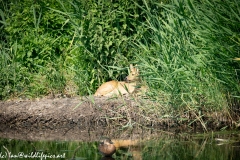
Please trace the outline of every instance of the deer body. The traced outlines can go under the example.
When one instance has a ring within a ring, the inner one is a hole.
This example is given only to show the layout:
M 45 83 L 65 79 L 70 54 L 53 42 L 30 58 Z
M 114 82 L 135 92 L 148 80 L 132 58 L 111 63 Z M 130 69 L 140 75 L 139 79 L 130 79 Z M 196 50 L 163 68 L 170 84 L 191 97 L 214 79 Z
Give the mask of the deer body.
M 122 95 L 128 95 L 134 92 L 136 88 L 137 82 L 139 78 L 138 77 L 139 74 L 137 69 L 131 65 L 130 66 L 130 74 L 126 77 L 126 81 L 117 81 L 113 80 L 105 83 L 103 84 L 99 87 L 94 95 L 95 96 L 102 96 L 109 97 L 115 95 L 117 96 Z

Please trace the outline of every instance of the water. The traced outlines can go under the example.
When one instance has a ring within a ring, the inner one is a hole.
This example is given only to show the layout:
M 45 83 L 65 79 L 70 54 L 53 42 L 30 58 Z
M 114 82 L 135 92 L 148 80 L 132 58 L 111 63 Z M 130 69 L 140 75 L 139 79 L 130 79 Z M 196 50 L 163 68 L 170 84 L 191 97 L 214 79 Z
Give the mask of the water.
M 45 140 L 36 141 L 12 139 L 0 138 L 0 147 L 1 145 L 0 159 L 8 159 L 9 154 L 12 159 L 56 159 L 63 160 L 61 159 L 92 160 L 108 159 L 123 160 L 133 159 L 136 160 L 190 160 L 194 159 L 203 160 L 240 160 L 240 132 L 221 132 L 219 133 L 196 135 L 162 135 L 157 137 L 149 138 L 143 141 L 137 146 L 133 146 L 126 148 L 118 149 L 112 158 L 102 158 L 98 151 L 98 142 L 94 141 L 90 142 L 84 142 L 75 140 L 73 141 L 43 141 Z M 25 158 L 21 157 L 25 156 Z

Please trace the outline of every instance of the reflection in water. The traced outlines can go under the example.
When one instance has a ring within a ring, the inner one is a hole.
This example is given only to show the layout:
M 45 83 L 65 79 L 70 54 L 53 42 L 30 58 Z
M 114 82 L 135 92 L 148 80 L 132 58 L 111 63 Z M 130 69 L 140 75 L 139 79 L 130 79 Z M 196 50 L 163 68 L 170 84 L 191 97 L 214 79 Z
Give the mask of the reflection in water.
M 116 148 L 114 144 L 113 143 L 110 138 L 104 137 L 100 140 L 100 142 L 98 148 L 98 149 L 103 156 L 106 157 L 110 157 L 116 152 Z
M 232 139 L 236 144 L 236 142 L 240 143 L 240 136 L 238 133 L 237 139 L 232 137 L 232 133 L 231 135 L 222 134 L 224 135 L 213 134 L 208 136 L 204 135 L 200 136 L 188 136 L 177 138 L 173 138 L 167 139 L 165 138 L 159 139 L 156 141 L 150 141 L 146 143 L 148 143 L 144 150 L 142 150 L 142 155 L 143 155 L 142 159 L 147 159 L 151 154 L 151 159 L 168 159 L 172 160 L 177 159 L 196 159 L 203 160 L 207 159 L 216 160 L 225 160 L 229 159 L 234 160 L 238 160 L 240 155 L 239 148 L 240 146 L 236 147 L 233 146 L 234 143 L 226 143 L 223 145 L 219 146 L 217 140 L 216 142 L 215 137 L 219 137 L 224 136 L 229 138 L 226 139 Z
M 124 140 L 120 139 L 114 139 L 112 140 L 117 149 L 125 149 L 123 148 L 127 149 L 127 153 L 128 153 L 132 156 L 133 160 L 142 160 L 141 151 L 141 145 L 142 145 L 140 140 L 136 140 L 128 139 Z
M 183 136 L 173 137 L 163 136 L 141 142 L 133 140 L 112 140 L 115 144 L 117 149 L 116 153 L 111 156 L 113 157 L 103 157 L 99 153 L 98 148 L 99 142 L 56 141 L 28 141 L 12 139 L 0 139 L 0 153 L 5 153 L 7 149 L 12 154 L 16 155 L 21 152 L 25 154 L 29 154 L 32 152 L 36 152 L 43 153 L 47 155 L 65 155 L 65 158 L 57 158 L 61 160 L 64 159 L 77 159 L 104 160 L 126 160 L 130 159 L 139 160 L 151 160 L 164 159 L 168 160 L 183 159 L 193 159 L 204 160 L 208 159 L 215 160 L 225 160 L 229 159 L 234 160 L 238 160 L 240 155 L 240 137 L 239 133 L 234 134 L 213 134 L 209 136 L 204 135 L 200 136 L 197 135 L 193 136 Z M 4 150 L 3 145 L 5 148 Z
M 115 159 L 111 157 L 116 151 L 117 150 L 123 150 L 123 153 L 127 153 L 129 153 L 129 154 L 125 154 L 129 156 L 130 154 L 133 160 L 142 160 L 141 154 L 141 150 L 139 146 L 140 146 L 140 141 L 138 140 L 133 140 L 129 139 L 125 140 L 119 139 L 115 139 L 111 140 L 110 138 L 106 137 L 102 137 L 100 140 L 98 148 L 100 152 L 103 156 L 102 160 L 103 159 Z M 126 151 L 124 152 L 124 150 L 127 150 L 127 152 Z

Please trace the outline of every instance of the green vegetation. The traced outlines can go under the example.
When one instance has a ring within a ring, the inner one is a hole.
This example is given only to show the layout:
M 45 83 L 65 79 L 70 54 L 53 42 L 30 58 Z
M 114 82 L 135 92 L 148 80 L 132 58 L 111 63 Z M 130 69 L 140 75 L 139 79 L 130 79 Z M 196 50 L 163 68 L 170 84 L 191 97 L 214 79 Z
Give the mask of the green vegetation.
M 233 106 L 233 102 L 239 104 L 239 75 L 240 61 L 234 59 L 239 58 L 240 42 L 240 2 L 236 0 L 232 1 L 192 1 L 184 0 L 156 1 L 150 0 L 136 1 L 121 0 L 116 2 L 108 1 L 84 1 L 80 0 L 64 1 L 60 0 L 56 1 L 50 0 L 43 1 L 21 0 L 12 0 L 8 2 L 0 1 L 0 36 L 1 40 L 0 49 L 0 99 L 6 99 L 18 97 L 29 98 L 50 95 L 64 94 L 75 95 L 85 95 L 93 93 L 100 84 L 111 79 L 122 80 L 127 74 L 127 67 L 130 63 L 138 64 L 142 78 L 150 88 L 148 97 L 155 100 L 165 108 L 187 109 L 197 111 L 203 108 L 216 110 Z
M 239 56 L 239 34 L 239 23 L 240 17 L 239 6 L 240 2 L 229 2 L 213 1 L 205 3 L 180 1 L 176 2 L 172 5 L 156 4 L 161 13 L 149 9 L 144 10 L 147 14 L 147 22 L 144 24 L 147 29 L 144 38 L 138 41 L 135 49 L 137 58 L 140 62 L 143 76 L 156 94 L 154 96 L 159 98 L 159 91 L 163 92 L 160 95 L 163 99 L 162 104 L 170 105 L 174 107 L 184 106 L 193 109 L 205 106 L 208 108 L 223 108 L 228 106 L 229 99 L 239 96 L 239 62 L 232 60 Z

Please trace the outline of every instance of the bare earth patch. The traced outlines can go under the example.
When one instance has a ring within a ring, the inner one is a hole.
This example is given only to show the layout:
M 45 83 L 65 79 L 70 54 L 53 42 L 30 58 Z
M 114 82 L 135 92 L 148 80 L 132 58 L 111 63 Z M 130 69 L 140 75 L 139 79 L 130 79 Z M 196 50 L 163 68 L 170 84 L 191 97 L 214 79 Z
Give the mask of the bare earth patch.
M 218 130 L 223 127 L 232 128 L 236 127 L 233 120 L 227 116 L 219 116 L 220 114 L 215 113 L 201 118 L 204 122 L 200 120 L 193 121 L 197 117 L 193 115 L 184 120 L 180 120 L 175 117 L 169 118 L 164 118 L 154 114 L 150 115 L 146 113 L 148 105 L 153 105 L 146 100 L 136 100 L 128 98 L 111 99 L 103 98 L 86 97 L 82 98 L 78 97 L 72 98 L 56 98 L 54 99 L 46 98 L 35 100 L 25 100 L 3 101 L 0 102 L 1 109 L 0 112 L 0 137 L 36 140 L 60 140 L 64 137 L 65 140 L 79 140 L 90 141 L 104 135 L 108 135 L 114 138 L 128 138 L 131 136 L 136 136 L 132 138 L 140 138 L 143 136 L 162 133 L 166 132 L 172 134 L 181 132 L 204 131 L 203 122 L 208 129 L 209 130 Z

